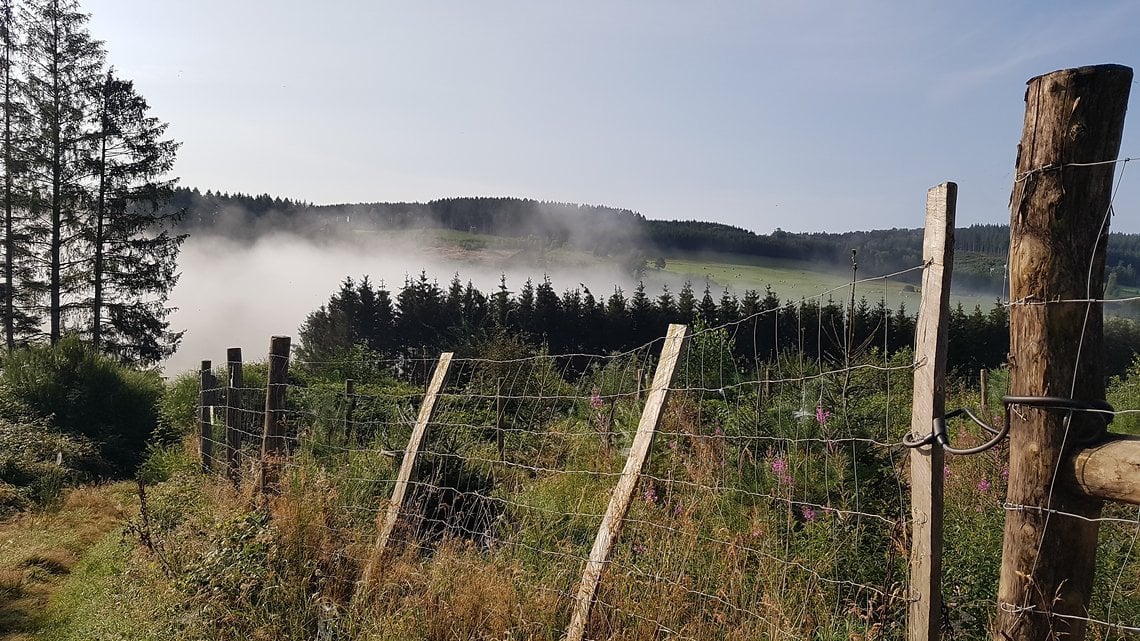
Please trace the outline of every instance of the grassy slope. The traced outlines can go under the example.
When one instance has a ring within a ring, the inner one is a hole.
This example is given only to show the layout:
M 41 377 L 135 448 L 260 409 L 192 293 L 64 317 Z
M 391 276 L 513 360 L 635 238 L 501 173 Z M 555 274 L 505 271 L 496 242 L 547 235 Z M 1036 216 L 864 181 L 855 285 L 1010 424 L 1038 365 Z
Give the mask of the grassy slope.
M 58 509 L 20 514 L 0 522 L 0 638 L 8 641 L 39 639 L 152 639 L 132 622 L 147 619 L 139 616 L 139 608 L 147 605 L 137 578 L 126 578 L 124 571 L 132 554 L 131 548 L 123 543 L 122 532 L 125 519 L 137 509 L 133 483 L 118 483 L 103 486 L 81 488 L 70 491 Z

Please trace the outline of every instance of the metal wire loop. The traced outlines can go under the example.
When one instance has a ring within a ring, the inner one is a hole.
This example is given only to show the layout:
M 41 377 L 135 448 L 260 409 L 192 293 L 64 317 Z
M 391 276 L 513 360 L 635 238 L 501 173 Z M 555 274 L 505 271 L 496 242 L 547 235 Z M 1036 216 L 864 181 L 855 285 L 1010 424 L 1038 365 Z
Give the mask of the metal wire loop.
M 1014 405 L 1018 405 L 1048 409 L 1060 409 L 1074 411 L 1086 411 L 1096 413 L 1104 422 L 1104 430 L 1087 436 L 1080 442 L 1085 443 L 1100 439 L 1114 418 L 1114 407 L 1106 401 L 1082 401 L 1070 398 L 1051 396 L 1007 396 L 1001 398 L 1005 409 L 1005 419 L 1000 429 L 991 426 L 982 420 L 969 409 L 965 408 L 955 409 L 944 416 L 934 418 L 932 432 L 919 440 L 909 433 L 903 437 L 903 445 L 912 448 L 916 448 L 937 443 L 947 452 L 958 455 L 968 455 L 983 452 L 993 447 L 1008 435 L 1010 424 L 1010 408 Z M 967 448 L 956 448 L 951 445 L 946 424 L 948 420 L 964 414 L 993 437 L 978 446 Z

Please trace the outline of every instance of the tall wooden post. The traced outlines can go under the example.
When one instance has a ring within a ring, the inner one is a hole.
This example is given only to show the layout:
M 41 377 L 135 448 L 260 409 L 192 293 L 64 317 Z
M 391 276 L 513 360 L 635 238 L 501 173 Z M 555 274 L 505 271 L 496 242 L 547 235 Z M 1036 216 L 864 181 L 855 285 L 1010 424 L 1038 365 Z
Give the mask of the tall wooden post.
M 1113 64 L 1056 71 L 1028 81 L 1024 129 L 1019 147 L 1011 204 L 1010 289 L 1010 394 L 1018 396 L 1062 396 L 1084 401 L 1104 400 L 1103 323 L 1101 304 L 1062 301 L 1101 298 L 1112 184 L 1132 76 L 1131 69 Z M 1102 419 L 1090 413 L 1023 407 L 1011 417 L 1009 488 L 994 638 L 1003 641 L 1082 640 L 1093 575 L 1098 528 L 1102 502 L 1057 485 L 1059 463 L 1083 438 L 1104 428 Z
M 988 409 L 988 370 L 983 368 L 979 372 L 980 398 L 980 406 L 983 410 Z
M 259 487 L 263 495 L 277 492 L 279 488 L 280 472 L 286 453 L 286 397 L 290 336 L 275 336 L 271 338 L 262 445 L 262 460 Z
M 210 472 L 213 455 L 212 415 L 213 395 L 216 384 L 211 369 L 213 363 L 209 360 L 203 360 L 200 365 L 199 380 L 199 447 L 201 472 L 206 473 Z
M 240 452 L 242 432 L 241 426 L 242 418 L 242 406 L 241 397 L 244 384 L 242 353 L 241 348 L 228 348 L 227 352 L 228 380 L 226 399 L 226 447 L 227 475 L 235 486 L 240 485 Z
M 934 419 L 945 416 L 944 398 L 948 336 L 949 300 L 952 270 L 957 187 L 955 183 L 948 182 L 928 190 L 923 250 L 924 270 L 922 282 L 922 295 L 915 333 L 915 362 L 911 430 L 913 434 L 921 436 L 932 433 Z M 934 641 L 940 637 L 942 599 L 941 592 L 942 568 L 944 474 L 944 453 L 941 444 L 935 443 L 910 451 L 912 506 L 912 528 L 910 568 L 910 590 L 908 612 L 908 641 Z
M 615 488 L 599 529 L 588 561 L 584 569 L 575 602 L 572 618 L 565 637 L 566 641 L 582 641 L 597 588 L 631 502 L 636 485 L 644 466 L 665 405 L 677 366 L 688 340 L 687 326 L 673 323 L 669 326 L 655 374 L 623 472 Z

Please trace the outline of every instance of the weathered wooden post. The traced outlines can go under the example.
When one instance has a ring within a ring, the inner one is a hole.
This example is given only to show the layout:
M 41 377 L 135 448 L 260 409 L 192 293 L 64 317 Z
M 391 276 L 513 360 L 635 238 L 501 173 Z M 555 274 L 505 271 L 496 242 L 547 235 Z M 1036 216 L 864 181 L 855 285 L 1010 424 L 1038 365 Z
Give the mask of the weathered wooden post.
M 688 340 L 687 325 L 674 324 L 669 326 L 655 374 L 623 472 L 615 488 L 599 529 L 588 561 L 585 566 L 575 601 L 571 622 L 567 628 L 566 641 L 582 641 L 602 572 L 609 559 L 612 547 L 620 533 L 622 523 L 629 509 L 635 488 L 648 457 L 650 448 L 667 399 L 677 366 Z
M 420 449 L 426 438 L 429 424 L 433 417 L 437 401 L 447 377 L 453 353 L 447 352 L 441 355 L 432 378 L 427 387 L 418 416 L 402 458 L 394 489 L 382 519 L 378 519 L 378 533 L 373 552 L 366 565 L 363 574 L 363 580 L 366 587 L 370 586 L 382 561 L 391 537 L 400 515 L 409 485 L 412 481 Z
M 1132 77 L 1131 69 L 1116 64 L 1055 71 L 1028 81 L 1024 129 L 1019 147 L 1011 201 L 1010 292 L 1010 394 L 1016 396 L 1058 396 L 1087 402 L 1104 400 L 1103 321 L 1100 303 L 1064 302 L 1101 298 L 1113 177 Z M 1001 641 L 1078 640 L 1084 638 L 1102 502 L 1057 483 L 1060 464 L 1084 441 L 1103 430 L 1104 421 L 1094 413 L 1025 406 L 1011 415 L 1009 488 L 994 638 Z
M 203 360 L 200 365 L 199 378 L 199 444 L 201 472 L 210 473 L 213 454 L 212 416 L 213 394 L 216 384 L 211 369 L 213 363 L 209 360 Z
M 271 338 L 262 445 L 261 470 L 259 486 L 262 495 L 275 494 L 279 491 L 280 469 L 283 465 L 286 449 L 286 397 L 290 336 L 275 336 Z
M 983 368 L 979 372 L 980 398 L 980 406 L 983 410 L 987 409 L 988 403 L 988 370 Z
M 957 185 L 949 182 L 928 190 L 923 251 L 924 267 L 921 298 L 915 333 L 915 360 L 911 431 L 920 437 L 932 432 L 934 419 L 945 416 L 945 382 L 948 339 L 949 299 L 952 272 Z M 911 449 L 910 458 L 912 505 L 912 524 L 907 641 L 932 641 L 940 638 L 942 597 L 941 592 L 942 568 L 944 473 L 944 452 L 940 443 L 935 442 L 920 448 Z
M 240 453 L 242 433 L 241 425 L 242 419 L 242 404 L 241 397 L 244 384 L 242 353 L 241 348 L 234 348 L 227 349 L 228 383 L 226 397 L 226 447 L 227 475 L 235 487 L 240 485 Z
M 355 383 L 354 379 L 346 379 L 344 395 L 345 397 L 345 410 L 343 426 L 343 432 L 346 443 L 351 443 L 354 430 L 353 418 L 357 401 L 355 390 Z

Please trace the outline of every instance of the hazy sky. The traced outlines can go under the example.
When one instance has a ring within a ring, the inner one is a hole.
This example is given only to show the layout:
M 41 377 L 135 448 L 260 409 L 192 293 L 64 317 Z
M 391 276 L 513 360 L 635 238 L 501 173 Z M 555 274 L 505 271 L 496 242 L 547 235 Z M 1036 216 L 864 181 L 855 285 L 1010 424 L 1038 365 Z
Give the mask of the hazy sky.
M 959 224 L 1008 222 L 1007 206 L 1027 78 L 1056 69 L 1098 63 L 1140 64 L 1140 2 L 809 2 L 572 1 L 401 2 L 262 0 L 85 0 L 94 36 L 106 41 L 110 61 L 139 88 L 182 145 L 176 171 L 186 186 L 287 196 L 316 202 L 415 201 L 462 195 L 497 195 L 610 205 L 636 210 L 651 218 L 717 220 L 762 232 L 921 227 L 926 188 L 948 179 L 959 182 Z M 1140 168 L 1140 161 L 1125 170 L 1113 229 L 1140 233 Z M 1134 106 L 1120 156 L 1140 156 Z

